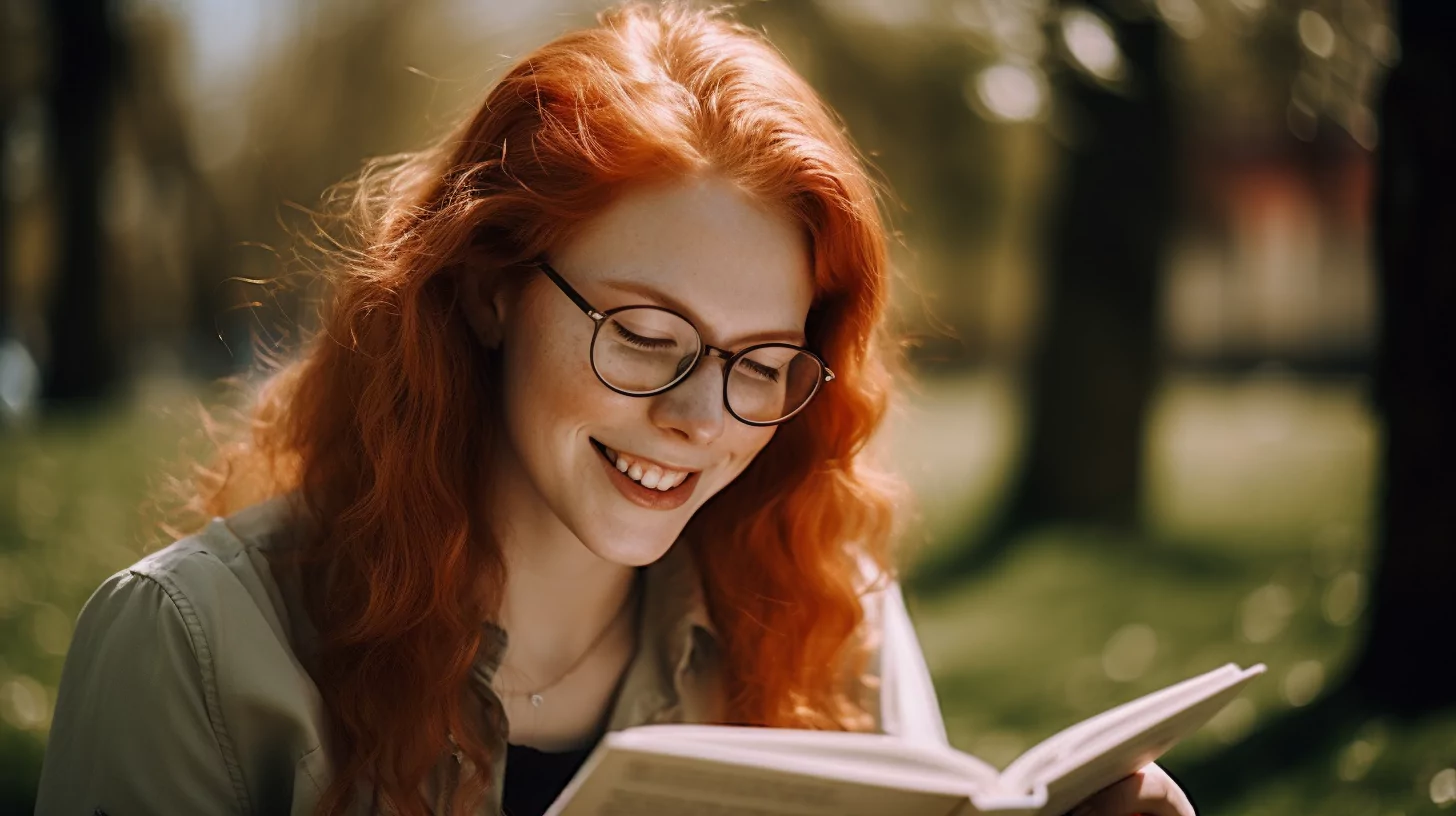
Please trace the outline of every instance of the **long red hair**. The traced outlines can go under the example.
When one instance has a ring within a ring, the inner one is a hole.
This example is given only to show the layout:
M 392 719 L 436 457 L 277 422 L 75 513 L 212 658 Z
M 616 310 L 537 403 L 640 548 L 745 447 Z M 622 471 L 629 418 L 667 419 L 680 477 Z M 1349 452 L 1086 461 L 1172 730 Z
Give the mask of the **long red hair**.
M 299 546 L 309 613 L 321 636 L 313 671 L 330 719 L 335 777 L 320 812 L 341 813 L 359 781 L 369 781 L 386 807 L 404 815 L 427 811 L 417 791 L 453 737 L 478 770 L 457 794 L 457 807 L 477 802 L 491 778 L 487 736 L 504 725 L 472 718 L 463 694 L 485 621 L 495 616 L 505 573 L 496 543 L 473 512 L 493 457 L 498 363 L 469 330 L 456 293 L 461 276 L 484 276 L 491 286 L 516 286 L 528 272 L 524 263 L 561 243 L 630 185 L 712 172 L 793 215 L 810 236 L 816 296 L 806 324 L 808 342 L 838 375 L 800 416 L 783 426 L 742 476 L 699 509 L 681 537 L 698 561 L 712 618 L 723 640 L 729 723 L 824 729 L 864 729 L 870 723 L 849 679 L 865 664 L 860 596 L 867 563 L 887 574 L 897 481 L 868 465 L 862 449 L 885 415 L 891 379 L 882 334 L 887 297 L 886 237 L 873 185 L 833 113 L 760 35 L 711 11 L 632 5 L 605 12 L 596 27 L 562 36 L 519 61 L 492 89 L 472 116 L 427 150 L 374 163 L 352 190 L 354 246 L 331 257 L 331 299 L 319 329 L 297 359 L 271 374 L 253 396 L 245 427 L 196 494 L 200 510 L 221 516 L 266 496 L 296 489 L 320 527 Z

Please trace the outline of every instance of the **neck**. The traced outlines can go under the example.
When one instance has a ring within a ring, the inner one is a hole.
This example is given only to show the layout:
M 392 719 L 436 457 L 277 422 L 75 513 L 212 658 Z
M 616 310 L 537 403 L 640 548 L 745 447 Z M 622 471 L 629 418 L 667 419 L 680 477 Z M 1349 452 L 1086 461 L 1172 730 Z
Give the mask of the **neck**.
M 552 667 L 575 659 L 605 627 L 617 617 L 631 597 L 636 569 L 613 564 L 596 557 L 573 538 L 571 543 L 579 553 L 564 547 L 541 546 L 539 542 L 504 545 L 507 579 L 498 621 L 508 634 L 507 663 L 536 677 L 533 668 Z
M 637 568 L 607 561 L 589 550 L 544 504 L 538 496 L 524 496 L 522 486 L 529 483 L 523 478 L 497 479 L 498 489 L 490 502 L 492 524 L 506 567 L 506 581 L 497 620 L 508 635 L 508 646 L 501 669 L 520 673 L 540 682 L 577 658 L 605 628 L 617 618 L 632 594 Z

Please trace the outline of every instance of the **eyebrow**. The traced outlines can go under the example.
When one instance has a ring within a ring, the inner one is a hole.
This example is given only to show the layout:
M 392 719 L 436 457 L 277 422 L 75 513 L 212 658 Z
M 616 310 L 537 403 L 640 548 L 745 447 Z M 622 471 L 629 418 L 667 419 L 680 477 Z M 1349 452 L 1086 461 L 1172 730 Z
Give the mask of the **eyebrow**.
M 689 307 L 670 295 L 650 285 L 637 281 L 621 279 L 604 279 L 597 282 L 606 287 L 645 298 L 676 311 L 689 318 L 695 326 L 703 325 L 703 321 Z M 802 346 L 806 339 L 803 331 L 793 330 L 780 330 L 755 333 L 738 338 L 734 341 L 726 346 L 735 349 L 766 342 L 785 342 Z

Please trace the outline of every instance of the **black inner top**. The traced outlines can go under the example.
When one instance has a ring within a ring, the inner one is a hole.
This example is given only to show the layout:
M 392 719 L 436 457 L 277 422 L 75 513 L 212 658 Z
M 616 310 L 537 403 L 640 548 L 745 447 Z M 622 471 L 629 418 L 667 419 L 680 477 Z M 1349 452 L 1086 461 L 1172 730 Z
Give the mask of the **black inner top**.
M 502 792 L 504 816 L 541 816 L 562 791 L 590 753 L 594 745 L 561 752 L 544 752 L 528 746 L 509 744 Z

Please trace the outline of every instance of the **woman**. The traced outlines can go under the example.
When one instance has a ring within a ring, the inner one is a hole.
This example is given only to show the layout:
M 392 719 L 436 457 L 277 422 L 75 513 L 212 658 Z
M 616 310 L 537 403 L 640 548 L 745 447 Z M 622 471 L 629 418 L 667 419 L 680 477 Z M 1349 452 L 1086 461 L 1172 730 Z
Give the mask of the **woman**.
M 40 791 L 40 813 L 175 813 L 540 813 L 604 732 L 649 722 L 719 722 L 784 727 L 887 731 L 918 740 L 945 740 L 933 690 L 889 566 L 894 483 L 868 465 L 861 450 L 883 415 L 890 383 L 879 340 L 886 297 L 885 237 L 872 188 L 834 117 L 761 38 L 711 13 L 633 5 L 604 14 L 598 27 L 562 37 L 522 60 L 490 92 L 476 113 L 435 147 L 364 178 L 360 248 L 340 259 L 332 303 L 317 338 L 258 392 L 247 438 L 224 451 L 222 469 L 200 497 L 213 522 L 104 583 L 81 614 L 63 678 Z M 1154 766 L 1098 798 L 1106 813 L 1192 814 L 1177 788 Z

